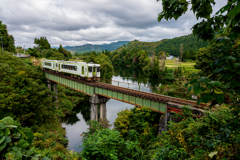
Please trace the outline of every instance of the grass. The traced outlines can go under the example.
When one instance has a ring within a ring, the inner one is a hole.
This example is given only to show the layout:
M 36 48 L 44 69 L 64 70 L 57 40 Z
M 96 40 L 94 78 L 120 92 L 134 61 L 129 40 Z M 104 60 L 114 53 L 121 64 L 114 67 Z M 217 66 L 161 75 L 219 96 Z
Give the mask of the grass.
M 183 62 L 179 63 L 181 62 L 174 60 L 165 60 L 165 66 L 169 68 L 173 68 L 180 67 L 180 64 L 182 68 L 184 67 L 186 71 L 196 72 L 200 70 L 194 68 L 195 62 Z

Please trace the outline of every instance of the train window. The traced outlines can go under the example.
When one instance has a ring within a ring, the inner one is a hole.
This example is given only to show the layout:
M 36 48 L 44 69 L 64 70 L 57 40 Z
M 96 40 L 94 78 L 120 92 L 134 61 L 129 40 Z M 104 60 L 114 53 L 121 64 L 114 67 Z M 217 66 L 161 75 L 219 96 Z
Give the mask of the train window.
M 47 62 L 45 62 L 46 67 L 47 66 L 51 66 L 51 63 Z
M 92 66 L 89 66 L 88 70 L 90 71 L 88 72 L 92 72 Z
M 56 62 L 56 66 L 57 68 L 57 64 Z
M 94 66 L 93 71 L 94 72 L 96 72 L 96 68 Z
M 82 74 L 84 74 L 84 66 L 82 66 Z
M 74 70 L 77 71 L 77 66 L 75 66 Z
M 97 72 L 100 72 L 100 67 L 97 67 Z

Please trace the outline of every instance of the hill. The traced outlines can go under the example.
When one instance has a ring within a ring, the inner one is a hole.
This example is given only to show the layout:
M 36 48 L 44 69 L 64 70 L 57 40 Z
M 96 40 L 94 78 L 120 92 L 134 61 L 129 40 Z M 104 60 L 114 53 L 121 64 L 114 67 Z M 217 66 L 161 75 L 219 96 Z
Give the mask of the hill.
M 125 44 L 129 42 L 130 41 L 117 41 L 119 42 L 115 42 L 108 44 L 97 45 L 87 44 L 79 46 L 65 46 L 64 48 L 69 51 L 74 51 L 79 53 L 90 52 L 93 50 L 97 52 L 98 51 L 106 50 L 111 51 L 115 50 Z
M 134 49 L 139 50 L 143 50 L 147 51 L 148 54 L 151 55 L 156 52 L 154 52 L 154 51 L 156 47 L 160 45 L 162 43 L 161 41 L 153 42 L 143 42 L 136 40 L 132 41 L 127 44 L 127 49 L 131 50 Z M 116 50 L 119 52 L 121 52 L 121 50 L 126 49 L 126 45 L 120 47 Z
M 193 55 L 194 55 L 196 51 L 198 51 L 199 48 L 202 48 L 207 46 L 210 44 L 207 42 L 202 41 L 204 40 L 199 40 L 191 34 L 190 35 L 180 36 L 182 37 L 177 37 L 170 39 L 164 39 L 160 41 L 154 42 L 143 42 L 136 40 L 132 41 L 127 44 L 127 49 L 130 50 L 134 49 L 137 50 L 143 50 L 147 51 L 148 55 L 151 56 L 155 54 L 156 55 L 158 55 L 159 52 L 163 51 L 167 53 L 176 57 L 179 56 L 180 50 L 180 45 L 183 44 L 183 54 L 188 55 L 188 54 Z M 126 47 L 125 45 L 118 48 L 117 51 L 120 52 L 124 49 L 126 49 Z
M 165 39 L 161 40 L 161 42 L 155 49 L 155 53 L 157 53 L 161 51 L 163 51 L 167 53 L 169 53 L 169 55 L 178 56 L 179 56 L 180 50 L 180 45 L 183 44 L 183 49 L 184 53 L 192 55 L 194 55 L 194 52 L 201 48 L 205 47 L 209 45 L 209 43 L 202 40 L 198 40 L 197 37 L 196 37 L 191 34 L 189 35 L 178 37 L 171 39 Z

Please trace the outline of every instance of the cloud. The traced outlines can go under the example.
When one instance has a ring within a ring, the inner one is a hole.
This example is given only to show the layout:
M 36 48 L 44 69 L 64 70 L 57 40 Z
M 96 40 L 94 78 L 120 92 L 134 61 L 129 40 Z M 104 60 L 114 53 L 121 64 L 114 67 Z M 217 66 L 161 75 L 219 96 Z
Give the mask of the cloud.
M 191 11 L 187 11 L 185 15 L 178 19 L 177 21 L 173 20 L 168 21 L 164 20 L 159 24 L 157 20 L 158 13 L 160 13 L 162 9 L 161 2 L 145 0 L 123 0 L 119 1 L 107 0 L 90 0 L 86 1 L 80 0 L 43 0 L 39 1 L 27 0 L 1 0 L 0 11 L 0 18 L 8 27 L 9 33 L 13 35 L 15 39 L 15 44 L 28 47 L 32 47 L 34 38 L 44 36 L 48 39 L 52 46 L 56 48 L 60 44 L 74 46 L 88 43 L 93 44 L 109 43 L 120 40 L 132 40 L 137 39 L 143 41 L 157 41 L 166 38 L 171 38 L 192 33 L 191 32 L 191 28 L 197 21 L 195 17 Z M 214 9 L 215 13 L 225 1 L 218 2 Z

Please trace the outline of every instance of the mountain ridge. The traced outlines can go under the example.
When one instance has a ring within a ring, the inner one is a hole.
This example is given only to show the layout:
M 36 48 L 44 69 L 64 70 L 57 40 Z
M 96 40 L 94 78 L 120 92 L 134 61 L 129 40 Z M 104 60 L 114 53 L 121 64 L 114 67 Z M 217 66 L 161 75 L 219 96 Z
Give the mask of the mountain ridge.
M 78 46 L 68 46 L 62 47 L 69 51 L 74 51 L 79 53 L 90 52 L 93 50 L 95 51 L 99 51 L 102 52 L 100 51 L 108 49 L 106 50 L 111 51 L 112 51 L 117 49 L 123 45 L 124 44 L 126 44 L 130 42 L 131 41 L 116 41 L 118 42 L 113 42 L 109 44 L 103 43 L 105 44 L 98 45 L 86 44 Z

